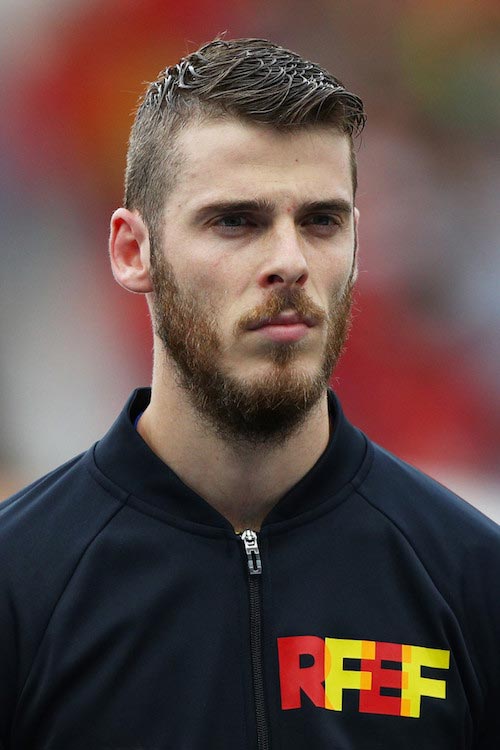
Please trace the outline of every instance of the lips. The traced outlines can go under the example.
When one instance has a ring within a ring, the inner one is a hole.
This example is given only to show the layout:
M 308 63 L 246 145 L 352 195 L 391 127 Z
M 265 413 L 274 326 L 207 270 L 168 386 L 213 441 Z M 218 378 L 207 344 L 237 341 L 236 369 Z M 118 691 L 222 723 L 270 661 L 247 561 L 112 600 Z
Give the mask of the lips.
M 276 316 L 264 318 L 250 324 L 247 330 L 256 330 L 270 326 L 281 326 L 285 327 L 289 326 L 304 325 L 308 327 L 312 327 L 317 324 L 313 317 L 303 316 L 295 312 L 289 311 L 291 312 L 284 312 Z

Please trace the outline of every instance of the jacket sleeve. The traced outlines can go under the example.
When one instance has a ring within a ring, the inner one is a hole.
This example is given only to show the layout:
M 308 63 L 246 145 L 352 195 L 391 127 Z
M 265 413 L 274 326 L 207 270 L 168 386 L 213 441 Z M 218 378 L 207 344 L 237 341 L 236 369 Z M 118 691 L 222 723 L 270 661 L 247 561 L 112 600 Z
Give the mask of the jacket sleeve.
M 500 568 L 500 528 L 492 529 L 485 545 L 476 553 L 476 566 L 470 561 L 464 560 L 464 566 L 468 571 L 468 584 L 464 589 L 464 600 L 469 612 L 470 631 L 473 637 L 478 676 L 484 693 L 484 703 L 483 716 L 477 728 L 477 740 L 473 750 L 498 750 L 500 745 Z
M 5 580 L 5 568 L 3 564 L 2 556 L 0 553 L 0 750 L 8 750 L 10 732 L 17 699 L 17 672 L 18 650 L 16 620 L 13 603 L 8 584 Z

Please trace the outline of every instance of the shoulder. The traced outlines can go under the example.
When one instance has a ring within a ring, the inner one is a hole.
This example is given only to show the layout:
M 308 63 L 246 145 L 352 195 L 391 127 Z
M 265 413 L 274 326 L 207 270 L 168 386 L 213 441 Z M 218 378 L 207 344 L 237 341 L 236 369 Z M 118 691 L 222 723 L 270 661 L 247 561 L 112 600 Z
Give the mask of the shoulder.
M 45 541 L 52 547 L 57 547 L 59 537 L 85 535 L 85 530 L 99 524 L 99 519 L 105 517 L 112 507 L 116 507 L 117 502 L 94 477 L 92 456 L 93 448 L 87 452 L 75 457 L 0 503 L 0 556 L 4 557 L 11 544 L 17 549 L 25 544 L 33 545 L 37 547 Z
M 448 603 L 479 661 L 486 661 L 485 670 L 489 677 L 500 674 L 500 655 L 498 647 L 498 638 L 500 634 L 500 598 L 498 594 L 498 581 L 500 577 L 500 526 L 436 481 L 374 444 L 371 467 L 358 487 L 359 494 L 403 536 L 444 600 Z
M 122 506 L 120 499 L 95 478 L 91 448 L 31 484 L 0 504 L 0 588 L 7 586 L 11 588 L 15 599 L 30 598 L 29 588 L 44 585 L 44 593 L 60 586 L 87 546 Z M 41 598 L 38 592 L 37 601 Z
M 395 524 L 409 537 L 423 542 L 426 538 L 430 541 L 440 539 L 442 544 L 449 540 L 451 546 L 466 543 L 468 547 L 475 542 L 482 544 L 491 544 L 493 549 L 500 548 L 500 526 L 450 490 L 424 473 L 380 447 L 372 443 L 373 457 L 370 467 L 360 484 L 359 490 L 365 499 Z
M 380 447 L 372 444 L 373 456 L 369 470 L 359 483 L 358 492 L 373 509 L 404 538 L 442 598 L 448 605 L 474 665 L 474 671 L 485 696 L 485 705 L 497 703 L 500 696 L 500 650 L 497 645 L 500 634 L 500 598 L 498 594 L 498 582 L 500 578 L 500 526 L 445 487 Z M 489 708 L 490 717 L 497 715 L 495 708 Z
M 481 611 L 483 625 L 495 623 L 495 638 L 500 632 L 500 600 L 497 589 L 500 576 L 500 527 L 464 500 L 425 474 L 373 444 L 373 461 L 358 490 L 367 503 L 402 535 L 457 616 L 463 620 L 470 620 L 475 606 Z
M 94 459 L 94 446 L 28 486 L 0 504 L 0 744 L 9 735 L 12 718 L 15 714 L 19 699 L 59 605 L 72 583 L 81 563 L 105 530 L 118 518 L 127 498 L 126 493 L 111 482 L 97 470 Z
M 75 458 L 22 490 L 0 504 L 0 630 L 2 637 L 0 644 L 0 667 L 3 677 L 0 686 L 0 700 L 12 700 L 12 685 L 22 685 L 52 613 L 87 549 L 124 504 L 94 479 L 87 465 L 90 461 L 90 451 Z M 3 695 L 3 691 L 8 691 L 8 697 Z
M 122 503 L 94 478 L 92 471 L 92 448 L 87 453 L 81 454 L 28 486 L 0 504 L 0 591 L 8 587 L 14 600 L 30 599 L 30 587 L 37 591 L 36 600 L 41 601 L 40 592 L 47 593 L 62 585 L 65 577 L 76 563 L 85 548 L 121 507 Z

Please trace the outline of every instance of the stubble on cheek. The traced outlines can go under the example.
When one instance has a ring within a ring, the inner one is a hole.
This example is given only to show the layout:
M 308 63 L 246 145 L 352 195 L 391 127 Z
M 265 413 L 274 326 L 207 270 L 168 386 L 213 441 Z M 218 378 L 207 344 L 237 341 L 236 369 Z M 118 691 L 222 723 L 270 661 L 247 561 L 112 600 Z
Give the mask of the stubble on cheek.
M 181 291 L 175 278 L 173 270 L 164 257 L 159 256 L 152 265 L 152 278 L 154 290 L 153 305 L 153 313 L 155 332 L 164 345 L 166 354 L 170 354 L 182 372 L 208 371 L 212 368 L 214 359 L 219 355 L 221 347 L 215 320 L 215 313 L 208 304 L 202 307 L 197 296 L 189 290 Z

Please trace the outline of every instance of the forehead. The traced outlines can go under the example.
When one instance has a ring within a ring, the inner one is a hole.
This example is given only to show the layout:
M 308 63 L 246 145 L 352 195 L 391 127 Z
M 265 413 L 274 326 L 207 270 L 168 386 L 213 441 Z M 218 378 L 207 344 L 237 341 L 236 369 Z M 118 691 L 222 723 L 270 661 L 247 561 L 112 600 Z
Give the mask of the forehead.
M 180 159 L 180 169 L 173 189 L 167 202 L 167 208 L 173 204 L 187 208 L 197 206 L 208 200 L 231 200 L 260 199 L 275 202 L 284 201 L 293 202 L 312 201 L 335 197 L 352 202 L 353 195 L 350 140 L 347 135 L 325 126 L 312 126 L 299 130 L 283 132 L 266 125 L 250 124 L 231 119 L 212 121 L 191 125 L 178 135 L 176 145 Z

